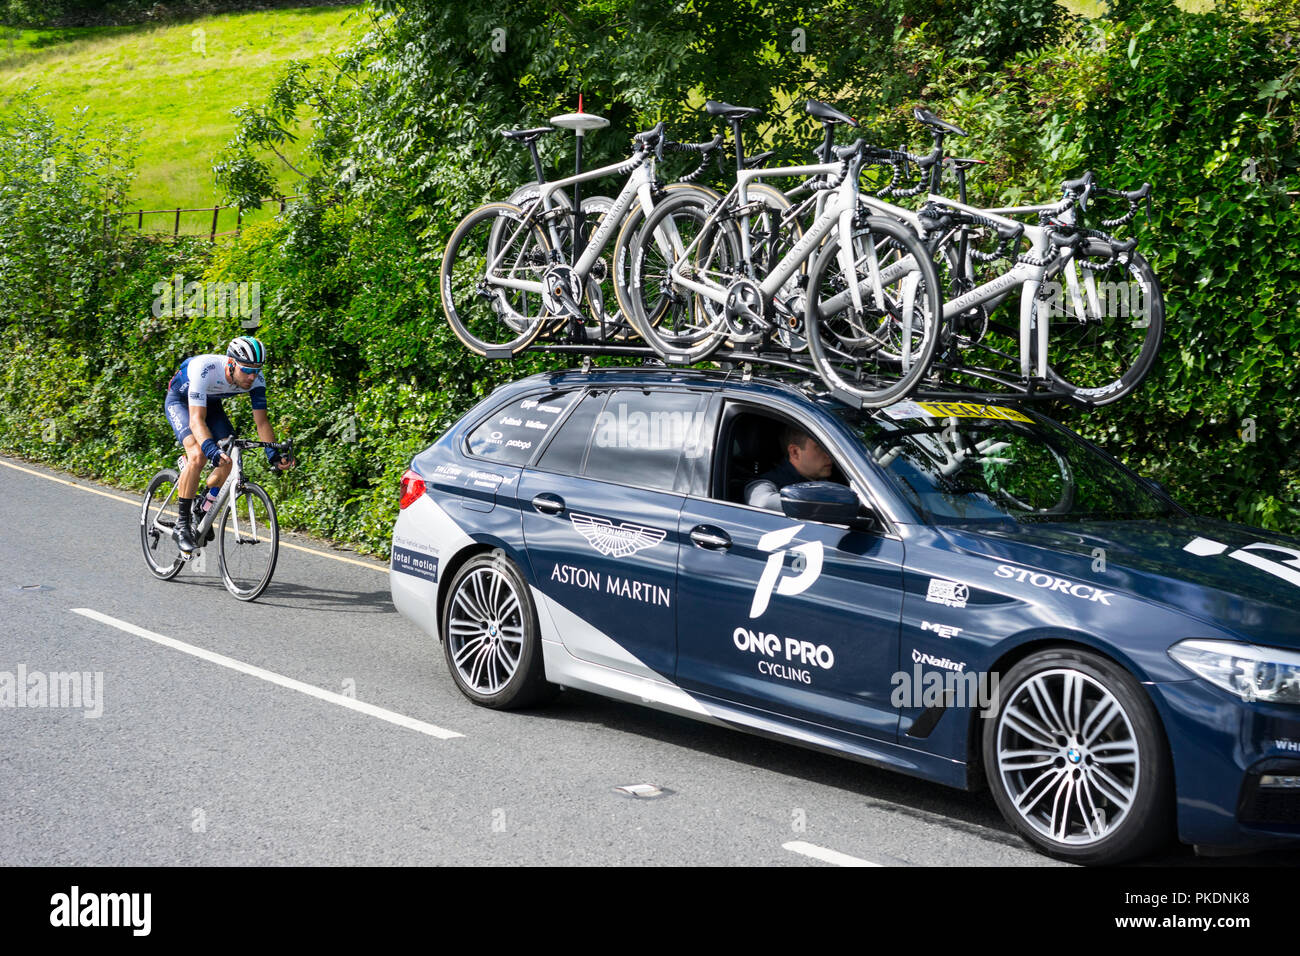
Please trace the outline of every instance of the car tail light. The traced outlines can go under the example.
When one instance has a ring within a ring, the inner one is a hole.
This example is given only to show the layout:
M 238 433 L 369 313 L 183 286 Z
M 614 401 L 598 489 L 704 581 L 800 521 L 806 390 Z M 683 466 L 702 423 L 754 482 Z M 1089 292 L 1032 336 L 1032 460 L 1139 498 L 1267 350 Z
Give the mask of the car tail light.
M 425 484 L 422 477 L 409 468 L 402 477 L 400 485 L 400 509 L 405 509 L 425 493 Z

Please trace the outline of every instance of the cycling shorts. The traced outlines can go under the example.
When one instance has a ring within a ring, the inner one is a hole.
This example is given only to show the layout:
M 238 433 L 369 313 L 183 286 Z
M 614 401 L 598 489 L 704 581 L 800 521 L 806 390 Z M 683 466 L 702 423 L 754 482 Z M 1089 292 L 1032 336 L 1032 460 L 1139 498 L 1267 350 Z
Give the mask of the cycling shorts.
M 165 413 L 179 444 L 183 446 L 185 438 L 192 434 L 189 422 L 189 407 L 186 401 L 169 389 L 165 403 Z M 233 434 L 233 428 L 223 409 L 220 399 L 209 398 L 207 403 L 205 421 L 212 438 L 219 441 Z

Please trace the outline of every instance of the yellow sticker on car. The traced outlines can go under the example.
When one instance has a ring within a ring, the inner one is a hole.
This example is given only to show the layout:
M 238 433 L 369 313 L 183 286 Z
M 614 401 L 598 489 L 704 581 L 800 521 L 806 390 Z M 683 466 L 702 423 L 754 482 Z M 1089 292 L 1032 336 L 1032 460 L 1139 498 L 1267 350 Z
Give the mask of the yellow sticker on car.
M 967 418 L 1005 420 L 1032 423 L 1032 419 L 1020 411 L 1003 406 L 966 402 L 932 402 L 904 401 L 885 409 L 886 414 L 895 419 L 932 417 L 937 418 Z

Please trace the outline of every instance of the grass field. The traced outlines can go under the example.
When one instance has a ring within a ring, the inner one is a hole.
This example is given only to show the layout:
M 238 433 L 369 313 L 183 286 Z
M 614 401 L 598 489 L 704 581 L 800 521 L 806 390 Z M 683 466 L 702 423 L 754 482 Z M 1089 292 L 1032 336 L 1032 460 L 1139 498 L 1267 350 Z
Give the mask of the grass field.
M 247 102 L 260 102 L 279 67 L 287 60 L 322 58 L 362 33 L 368 24 L 358 7 L 316 7 L 214 16 L 176 25 L 45 30 L 0 30 L 0 111 L 15 92 L 35 84 L 46 96 L 46 103 L 57 118 L 67 121 L 82 107 L 91 121 L 121 120 L 138 130 L 136 175 L 131 208 L 154 209 L 210 206 L 219 201 L 211 170 L 215 156 L 234 131 L 231 109 Z M 1104 0 L 1060 0 L 1068 9 L 1090 16 L 1099 14 Z M 182 218 L 183 232 L 207 231 L 211 215 L 191 214 Z M 159 215 L 145 220 L 146 229 L 171 231 L 172 219 Z M 1212 6 L 1212 0 L 1178 0 L 1185 9 L 1202 10 Z M 281 178 L 281 189 L 290 189 L 294 176 L 286 171 Z M 233 213 L 225 213 L 219 229 L 233 228 Z M 287 154 L 294 161 L 300 150 L 291 146 Z
M 290 59 L 312 60 L 327 55 L 363 32 L 369 24 L 357 7 L 305 7 L 298 9 L 220 15 L 175 25 L 47 30 L 0 30 L 0 111 L 14 93 L 34 84 L 46 95 L 46 105 L 59 120 L 71 120 L 74 110 L 84 108 L 90 121 L 113 120 L 127 122 L 137 130 L 137 173 L 131 208 L 151 209 L 210 206 L 219 201 L 211 170 L 214 158 L 233 133 L 235 122 L 231 109 L 245 103 L 260 103 L 280 66 Z M 206 229 L 212 217 L 197 214 L 183 219 L 183 231 Z M 168 217 L 146 217 L 146 229 L 171 229 Z M 233 228 L 233 213 L 230 217 L 219 229 Z M 285 174 L 281 184 L 287 188 L 294 176 Z

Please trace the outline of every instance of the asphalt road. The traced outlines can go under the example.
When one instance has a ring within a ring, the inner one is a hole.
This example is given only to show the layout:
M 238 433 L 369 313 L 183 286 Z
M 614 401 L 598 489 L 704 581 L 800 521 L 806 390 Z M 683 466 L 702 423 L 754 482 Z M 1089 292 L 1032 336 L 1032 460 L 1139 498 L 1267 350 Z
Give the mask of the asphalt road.
M 573 691 L 537 712 L 502 713 L 474 707 L 458 693 L 446 672 L 440 647 L 394 612 L 385 566 L 298 536 L 285 535 L 274 582 L 258 603 L 240 604 L 223 589 L 212 552 L 204 572 L 190 567 L 170 583 L 149 576 L 139 551 L 138 497 L 15 460 L 0 458 L 0 671 L 102 673 L 102 693 L 93 708 L 0 708 L 0 865 L 478 864 L 721 865 L 1058 865 L 1032 851 L 1010 832 L 986 794 L 967 794 L 800 748 Z M 1206 861 L 1182 846 L 1151 863 L 1194 866 L 1300 863 L 1300 852 Z M 669 792 L 651 799 L 623 796 L 615 787 L 649 783 Z

